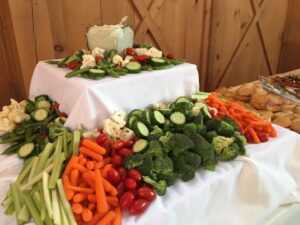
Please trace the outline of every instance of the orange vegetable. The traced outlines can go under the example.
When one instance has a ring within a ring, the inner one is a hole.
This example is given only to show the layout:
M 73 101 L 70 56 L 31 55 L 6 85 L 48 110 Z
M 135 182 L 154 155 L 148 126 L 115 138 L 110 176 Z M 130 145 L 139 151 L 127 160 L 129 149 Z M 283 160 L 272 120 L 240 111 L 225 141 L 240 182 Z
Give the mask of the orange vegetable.
M 84 222 L 88 222 L 92 220 L 93 214 L 91 210 L 87 208 L 84 208 L 82 213 L 81 214 L 82 218 Z
M 77 169 L 80 173 L 88 172 L 89 170 L 84 166 L 78 163 L 74 163 L 73 166 L 73 168 Z
M 114 210 L 116 214 L 116 215 L 113 221 L 112 225 L 121 225 L 122 212 L 121 211 L 119 207 Z
M 102 177 L 107 178 L 107 174 L 109 170 L 113 167 L 112 164 L 106 164 L 103 168 L 101 173 Z
M 72 211 L 76 214 L 81 214 L 83 212 L 83 208 L 81 204 L 79 203 L 72 203 L 72 207 L 71 205 L 72 209 Z
M 76 169 L 73 169 L 70 174 L 70 181 L 71 185 L 76 186 L 78 185 L 79 173 L 80 172 Z
M 111 161 L 111 157 L 109 157 L 102 160 L 102 161 L 95 164 L 95 168 L 97 169 L 101 169 L 102 168 L 106 165 L 110 163 L 111 163 L 112 159 Z
M 97 212 L 94 216 L 91 221 L 89 221 L 87 225 L 96 225 L 97 222 L 102 218 L 104 218 L 102 217 L 106 214 L 105 213 L 101 213 Z
M 87 197 L 89 202 L 96 203 L 97 202 L 97 198 L 95 194 L 89 194 Z
M 91 172 L 87 172 L 82 174 L 82 179 L 87 183 L 89 187 L 94 189 L 95 185 L 94 184 L 93 174 Z
M 110 196 L 106 196 L 106 199 L 109 205 L 113 208 L 118 207 L 119 202 L 117 197 Z
M 84 166 L 85 166 L 85 165 L 87 161 L 87 159 L 85 158 L 81 158 L 79 161 L 79 163 Z
M 73 202 L 77 203 L 81 202 L 86 199 L 87 199 L 87 195 L 80 193 L 76 193 L 73 197 Z
M 103 218 L 101 219 L 100 220 L 96 225 L 107 225 L 115 219 L 116 215 L 116 213 L 115 212 L 111 210 L 112 211 L 107 212 Z
M 91 202 L 89 203 L 88 204 L 88 209 L 93 210 L 96 208 L 96 204 Z
M 100 161 L 103 159 L 102 155 L 99 154 L 85 147 L 81 146 L 79 149 L 79 150 L 82 154 L 95 160 L 99 162 Z
M 79 157 L 77 156 L 72 156 L 64 171 L 63 175 L 69 175 L 73 168 L 73 166 L 74 164 L 79 162 Z
M 93 170 L 95 167 L 95 163 L 92 161 L 87 161 L 86 164 L 86 168 L 90 170 Z
M 108 210 L 108 206 L 105 195 L 102 178 L 101 174 L 99 170 L 95 170 L 95 180 L 94 178 L 95 184 L 95 188 L 97 200 L 97 211 L 100 212 L 104 213 L 105 212 Z
M 87 148 L 99 154 L 104 155 L 106 153 L 106 149 L 100 146 L 96 143 L 88 139 L 84 139 L 82 142 L 82 145 Z
M 94 190 L 90 188 L 84 188 L 76 186 L 70 186 L 69 189 L 75 191 L 75 192 L 79 192 L 83 193 L 90 194 L 94 193 Z

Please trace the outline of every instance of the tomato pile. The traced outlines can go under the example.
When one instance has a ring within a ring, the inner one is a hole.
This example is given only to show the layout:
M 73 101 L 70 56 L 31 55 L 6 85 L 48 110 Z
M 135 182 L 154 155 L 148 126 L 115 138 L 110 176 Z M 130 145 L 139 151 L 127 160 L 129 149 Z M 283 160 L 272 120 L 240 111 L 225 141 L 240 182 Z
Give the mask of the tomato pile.
M 138 170 L 134 169 L 127 170 L 127 169 L 123 167 L 122 162 L 125 157 L 133 154 L 132 147 L 137 139 L 126 141 L 121 140 L 113 141 L 108 139 L 105 133 L 101 132 L 96 140 L 97 144 L 103 147 L 107 150 L 107 154 L 111 157 L 111 160 L 113 167 L 108 170 L 107 175 L 107 179 L 110 183 L 114 185 L 118 191 L 119 206 L 122 211 L 128 210 L 130 215 L 138 215 L 143 213 L 149 207 L 150 203 L 156 199 L 156 193 L 152 187 L 143 182 L 141 173 Z

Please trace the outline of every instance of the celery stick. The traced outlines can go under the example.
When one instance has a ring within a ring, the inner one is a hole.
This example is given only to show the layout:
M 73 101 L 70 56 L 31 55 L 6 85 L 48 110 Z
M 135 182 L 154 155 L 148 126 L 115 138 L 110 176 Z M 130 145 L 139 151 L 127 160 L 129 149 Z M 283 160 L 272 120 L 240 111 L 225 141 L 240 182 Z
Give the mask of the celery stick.
M 31 181 L 27 181 L 29 182 L 21 186 L 21 189 L 22 191 L 27 189 L 27 188 L 40 181 L 41 179 L 42 181 L 43 175 L 44 172 L 48 173 L 52 171 L 54 164 L 51 164 L 40 173 L 34 177 Z
M 80 141 L 81 133 L 79 130 L 75 130 L 73 136 L 74 136 L 73 141 L 73 155 L 78 155 L 79 151 L 78 152 L 79 146 Z
M 5 215 L 12 215 L 13 214 L 15 210 L 14 211 L 14 206 L 13 201 L 7 208 L 4 212 Z
M 40 155 L 40 159 L 37 166 L 36 170 L 36 174 L 38 174 L 43 171 L 43 170 L 48 159 L 52 153 L 53 149 L 53 143 L 47 143 L 47 144 L 44 149 L 42 153 Z
M 68 137 L 68 132 L 66 128 L 65 128 L 63 132 L 63 152 L 65 153 L 65 157 L 67 158 L 69 157 L 67 143 L 68 145 L 68 140 L 67 135 Z
M 68 200 L 67 199 L 65 195 L 63 184 L 61 179 L 58 179 L 57 182 L 57 186 L 62 203 L 68 219 L 69 225 L 77 225 L 76 221 L 72 212 L 72 210 Z
M 18 186 L 16 182 L 15 182 L 10 185 L 11 189 L 12 196 L 13 200 L 13 203 L 16 215 L 18 215 L 20 212 L 22 207 L 20 202 Z M 19 225 L 24 223 L 25 222 L 18 219 L 17 220 L 17 224 Z
M 45 168 L 49 166 L 49 165 L 53 163 L 54 155 L 52 155 L 47 161 L 45 165 Z
M 27 206 L 32 217 L 36 224 L 37 225 L 43 225 L 43 222 L 40 217 L 37 209 L 32 199 L 29 194 L 24 194 L 24 197 L 25 203 Z
M 56 186 L 56 182 L 58 178 L 59 178 L 62 171 L 63 163 L 64 159 L 65 161 L 65 156 L 63 152 L 62 151 L 59 155 L 55 156 L 54 161 L 54 165 L 50 178 L 48 188 L 50 189 L 54 189 Z
M 19 175 L 17 179 L 17 181 L 19 184 L 23 184 L 25 180 L 29 180 L 27 179 L 28 177 L 28 175 L 31 169 L 32 165 L 33 161 L 32 163 L 32 158 L 31 158 L 26 165 L 24 165 L 22 170 Z
M 55 189 L 54 188 L 51 192 L 52 196 L 52 200 L 53 214 L 53 220 L 55 225 L 60 225 L 61 223 L 61 218 L 59 202 L 57 190 Z
M 42 205 L 42 201 L 40 192 L 39 191 L 35 191 L 32 196 L 34 202 L 37 207 L 37 208 L 39 212 L 41 211 L 41 207 L 40 206 Z
M 39 208 L 40 210 L 40 215 L 42 220 L 45 221 L 46 219 L 46 215 L 47 215 L 45 202 L 43 196 L 44 196 L 43 191 L 43 187 L 42 182 L 39 182 L 37 185 L 39 189 L 39 192 L 42 198 L 41 199 L 41 204 Z
M 49 177 L 48 173 L 44 172 L 43 175 L 43 190 L 44 198 L 47 210 L 50 218 L 53 219 L 53 215 L 51 199 L 50 192 L 48 188 L 48 185 Z
M 69 156 L 72 156 L 73 152 L 73 141 L 74 143 L 73 137 L 73 133 L 70 141 L 68 144 L 68 152 Z
M 46 211 L 46 213 L 45 216 L 46 214 L 44 222 L 46 225 L 54 225 L 54 223 L 52 219 L 50 219 L 48 214 Z M 63 223 L 62 225 L 64 225 Z
M 2 204 L 3 206 L 8 207 L 13 201 L 11 194 L 10 196 L 8 196 L 1 202 L 1 206 Z
M 59 202 L 61 215 L 61 220 L 63 225 L 69 225 L 69 224 L 66 213 L 63 207 L 63 204 L 61 198 L 59 198 Z
M 17 215 L 17 219 L 23 221 L 27 222 L 25 223 L 29 222 L 29 221 L 31 217 L 30 213 L 27 207 L 26 202 L 22 207 L 20 211 Z M 23 198 L 24 200 L 24 197 Z
M 63 144 L 63 138 L 64 137 L 60 136 L 57 138 L 57 142 L 54 154 L 54 157 L 61 153 L 62 152 Z
M 36 171 L 37 165 L 39 161 L 39 157 L 38 156 L 34 156 L 36 157 L 33 157 L 32 163 L 30 164 L 32 164 L 30 172 L 28 179 L 29 181 L 32 180 L 33 176 L 34 177 Z M 31 187 L 28 187 L 27 190 L 31 189 Z

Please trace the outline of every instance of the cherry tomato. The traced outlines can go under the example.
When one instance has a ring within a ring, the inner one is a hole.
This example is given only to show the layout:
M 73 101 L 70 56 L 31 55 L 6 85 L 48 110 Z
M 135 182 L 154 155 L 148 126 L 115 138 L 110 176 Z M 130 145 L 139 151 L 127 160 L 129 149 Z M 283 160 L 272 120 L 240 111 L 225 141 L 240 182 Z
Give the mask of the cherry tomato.
M 130 169 L 128 172 L 128 176 L 136 181 L 141 181 L 142 177 L 139 171 L 135 169 Z
M 127 209 L 134 203 L 135 197 L 134 193 L 132 191 L 129 191 L 125 192 L 125 193 L 121 195 L 119 202 L 119 206 L 121 210 Z
M 106 134 L 102 133 L 100 133 L 98 137 L 97 136 L 96 141 L 98 145 L 102 145 L 107 139 Z
M 149 205 L 149 201 L 148 201 L 144 199 L 137 199 L 137 201 L 136 199 L 130 207 L 129 206 L 128 212 L 132 215 L 138 215 L 142 213 L 147 209 Z
M 126 188 L 124 182 L 120 182 L 116 187 L 116 188 L 118 192 L 117 196 L 119 197 L 123 195 L 122 194 L 126 192 Z
M 133 151 L 127 148 L 123 148 L 119 150 L 118 153 L 119 154 L 124 157 L 127 156 L 134 154 L 133 153 Z
M 125 147 L 125 141 L 122 140 L 118 140 L 112 143 L 112 149 L 117 150 L 121 149 L 121 148 Z
M 97 55 L 96 57 L 95 55 L 95 60 L 97 64 L 100 60 L 101 62 L 101 56 Z
M 64 112 L 60 112 L 59 116 L 62 117 L 68 118 L 66 117 L 68 117 L 66 113 Z
M 144 62 L 148 60 L 149 58 L 149 56 L 147 55 L 137 55 L 139 56 L 135 56 L 134 59 L 139 62 Z
M 119 183 L 120 181 L 120 175 L 116 169 L 112 168 L 108 170 L 107 174 L 107 178 L 109 182 L 115 185 Z
M 125 51 L 126 55 L 134 56 L 135 54 L 135 52 L 133 48 L 126 48 Z
M 135 190 L 137 185 L 137 184 L 136 180 L 135 180 L 131 178 L 126 178 L 124 182 L 125 186 L 127 190 Z
M 167 59 L 174 59 L 175 58 L 173 53 L 168 53 L 166 56 Z
M 73 69 L 77 68 L 80 64 L 80 63 L 76 61 L 71 61 L 73 62 L 69 62 L 67 65 L 68 68 L 73 70 Z
M 122 166 L 118 168 L 118 173 L 119 171 L 121 181 L 124 181 L 127 177 L 127 170 Z
M 111 147 L 111 141 L 107 139 L 108 140 L 106 140 L 100 145 L 103 147 L 109 152 Z
M 132 148 L 133 144 L 134 146 L 134 141 L 132 140 L 128 140 L 127 142 L 126 140 L 125 147 L 130 148 Z
M 260 141 L 263 142 L 267 142 L 269 139 L 268 135 L 266 133 L 262 132 L 257 132 L 257 135 Z
M 156 195 L 155 191 L 151 188 L 142 187 L 138 189 L 137 192 L 138 197 L 139 197 L 148 201 L 152 201 L 155 200 L 156 196 Z
M 252 137 L 250 133 L 246 133 L 244 134 L 246 138 L 248 143 L 253 143 L 254 142 Z
M 60 104 L 56 102 L 54 102 L 53 104 L 52 102 L 51 109 L 56 110 L 60 109 L 59 108 L 59 106 Z
M 116 153 L 112 155 L 112 163 L 113 165 L 118 167 L 118 166 L 122 165 L 122 158 L 118 153 L 117 155 Z

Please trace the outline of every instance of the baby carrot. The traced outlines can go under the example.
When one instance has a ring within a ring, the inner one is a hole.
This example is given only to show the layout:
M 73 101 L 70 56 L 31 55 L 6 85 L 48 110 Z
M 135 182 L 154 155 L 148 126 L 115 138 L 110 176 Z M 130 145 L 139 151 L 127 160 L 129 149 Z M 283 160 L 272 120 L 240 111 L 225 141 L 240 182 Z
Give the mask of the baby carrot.
M 82 154 L 91 158 L 99 162 L 100 161 L 103 159 L 103 156 L 85 147 L 81 146 L 79 149 L 79 150 Z
M 75 186 L 70 186 L 69 189 L 74 191 L 83 193 L 90 194 L 94 193 L 94 190 L 90 188 L 86 188 Z
M 115 212 L 111 210 L 112 211 L 110 211 L 106 214 L 105 215 L 96 225 L 106 225 L 113 221 L 115 219 L 116 215 L 116 214 Z
M 82 202 L 83 200 L 87 199 L 87 195 L 86 195 L 82 193 L 76 193 L 73 197 L 73 202 L 76 203 Z
M 91 172 L 87 172 L 82 174 L 82 179 L 87 183 L 89 187 L 94 189 L 95 185 L 94 186 L 93 174 Z
M 88 188 L 88 184 L 87 183 L 83 181 L 84 182 L 80 182 L 78 186 L 78 187 L 87 188 Z
M 88 209 L 93 210 L 96 208 L 96 204 L 91 202 L 89 203 L 88 204 Z
M 80 173 L 88 172 L 89 170 L 85 167 L 82 165 L 78 163 L 74 163 L 73 168 L 77 169 Z
M 86 164 L 86 168 L 90 170 L 93 170 L 95 166 L 95 163 L 92 161 L 87 161 Z
M 80 159 L 79 162 L 81 165 L 85 166 L 85 165 L 87 161 L 86 157 L 84 155 L 83 158 Z
M 82 144 L 85 147 L 99 154 L 104 155 L 106 153 L 106 149 L 100 146 L 96 143 L 88 139 L 83 139 Z
M 103 168 L 101 172 L 102 177 L 106 178 L 107 176 L 108 171 L 113 167 L 112 164 L 106 164 Z
M 76 214 L 81 214 L 83 212 L 83 208 L 81 204 L 79 203 L 72 203 L 72 207 L 71 205 L 72 209 L 72 211 Z
M 118 198 L 116 197 L 110 196 L 106 196 L 106 199 L 109 205 L 113 208 L 117 207 L 118 205 Z
M 97 200 L 97 211 L 102 213 L 107 212 L 108 208 L 108 205 L 105 196 L 105 194 L 102 179 L 102 178 L 101 174 L 99 170 L 95 170 L 95 179 L 94 177 L 95 184 L 95 188 Z
M 119 207 L 114 210 L 116 214 L 116 215 L 113 221 L 112 225 L 121 225 L 121 221 L 122 213 Z
M 94 216 L 91 221 L 89 221 L 87 225 L 96 225 L 96 224 L 105 214 L 106 213 L 101 213 L 97 212 Z
M 252 127 L 251 128 L 250 126 L 249 131 L 253 139 L 254 143 L 256 143 L 256 144 L 260 143 L 260 141 L 256 133 Z
M 72 157 L 69 162 L 64 171 L 63 175 L 69 175 L 71 171 L 73 168 L 73 166 L 74 164 L 79 162 L 79 157 L 75 156 L 72 156 Z
M 88 194 L 87 198 L 89 202 L 96 203 L 97 202 L 97 198 L 95 194 Z
M 95 168 L 98 169 L 102 168 L 106 165 L 110 163 L 111 163 L 111 157 L 109 157 L 104 159 L 100 162 L 98 162 L 95 164 Z
M 70 174 L 70 179 L 69 177 L 71 185 L 76 186 L 78 185 L 79 171 L 77 169 L 73 169 Z
M 117 189 L 110 183 L 104 178 L 102 178 L 104 190 L 107 192 L 109 192 L 111 196 L 116 196 L 118 193 Z
M 87 208 L 84 208 L 81 214 L 82 218 L 84 222 L 88 222 L 92 220 L 93 214 L 91 210 Z

